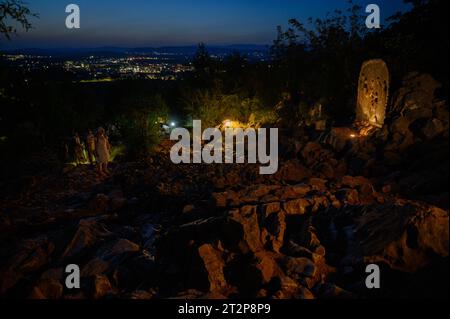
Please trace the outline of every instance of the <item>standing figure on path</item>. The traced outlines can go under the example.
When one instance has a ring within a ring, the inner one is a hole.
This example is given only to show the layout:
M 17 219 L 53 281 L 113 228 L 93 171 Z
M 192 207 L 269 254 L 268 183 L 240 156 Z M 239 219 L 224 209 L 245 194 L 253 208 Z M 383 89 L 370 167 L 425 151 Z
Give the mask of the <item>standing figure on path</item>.
M 70 162 L 71 158 L 70 149 L 70 140 L 66 138 L 61 138 L 60 140 L 59 138 L 58 157 L 59 161 L 62 163 L 66 164 L 66 163 Z
M 76 131 L 73 138 L 74 142 L 74 145 L 75 161 L 77 165 L 82 164 L 84 161 L 84 149 L 83 144 L 82 144 L 78 133 Z
M 94 135 L 90 129 L 86 137 L 86 143 L 87 153 L 88 159 L 91 165 L 93 165 L 95 161 L 96 145 L 96 139 Z
M 105 176 L 110 173 L 109 172 L 107 166 L 109 161 L 110 155 L 110 145 L 104 129 L 101 126 L 98 130 L 96 138 L 95 151 L 97 156 L 98 170 L 98 171 L 101 176 Z

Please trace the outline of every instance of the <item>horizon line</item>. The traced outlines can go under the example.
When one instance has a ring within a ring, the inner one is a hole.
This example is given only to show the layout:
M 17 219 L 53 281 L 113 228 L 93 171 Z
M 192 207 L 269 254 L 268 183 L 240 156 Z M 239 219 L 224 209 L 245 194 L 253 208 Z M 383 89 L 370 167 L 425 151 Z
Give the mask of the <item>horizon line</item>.
M 199 42 L 197 43 L 190 44 L 170 45 L 159 45 L 155 46 L 151 45 L 133 46 L 117 46 L 113 45 L 93 46 L 75 46 L 47 47 L 40 47 L 36 46 L 24 47 L 14 47 L 4 48 L 2 49 L 0 45 L 0 51 L 37 50 L 80 50 L 103 49 L 151 49 L 174 48 L 185 48 L 198 47 L 202 43 L 204 43 L 206 48 L 221 48 L 253 46 L 256 47 L 269 47 L 273 44 L 258 44 L 246 43 L 238 44 L 240 43 L 232 44 L 213 44 L 209 45 L 203 42 Z

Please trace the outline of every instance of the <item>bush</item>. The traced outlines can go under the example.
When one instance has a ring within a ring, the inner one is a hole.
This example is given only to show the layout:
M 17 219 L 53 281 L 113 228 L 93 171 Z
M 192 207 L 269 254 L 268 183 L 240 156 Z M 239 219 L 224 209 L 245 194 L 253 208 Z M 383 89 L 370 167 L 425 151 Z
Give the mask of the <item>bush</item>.
M 125 146 L 125 156 L 131 159 L 135 159 L 146 156 L 152 149 L 159 141 L 160 135 L 159 128 L 159 124 L 156 123 L 157 119 L 149 110 L 134 110 L 129 115 L 121 117 L 119 120 L 119 124 L 122 140 Z
M 195 94 L 187 103 L 187 111 L 195 119 L 200 119 L 205 127 L 214 127 L 220 125 L 223 121 L 228 119 L 234 121 L 251 125 L 256 126 L 275 121 L 275 114 L 272 109 L 263 108 L 260 102 L 257 98 L 242 98 L 235 94 L 228 95 L 215 93 L 206 91 L 202 91 Z
M 120 117 L 119 116 L 118 122 L 122 141 L 125 147 L 125 156 L 131 159 L 135 159 L 147 156 L 159 142 L 161 137 L 161 122 L 166 122 L 168 115 L 168 108 L 164 100 L 157 95 L 150 104 L 152 106 L 146 107 L 131 108 L 133 109 Z

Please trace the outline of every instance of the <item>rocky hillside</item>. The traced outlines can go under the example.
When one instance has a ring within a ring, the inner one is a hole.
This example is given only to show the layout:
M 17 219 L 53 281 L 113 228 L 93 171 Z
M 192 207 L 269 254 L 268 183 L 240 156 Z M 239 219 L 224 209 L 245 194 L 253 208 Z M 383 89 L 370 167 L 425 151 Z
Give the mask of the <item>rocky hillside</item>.
M 448 137 L 449 117 L 447 103 L 433 98 L 437 83 L 427 75 L 412 74 L 405 79 L 404 87 L 396 94 L 384 127 L 378 131 L 359 125 L 347 128 L 335 128 L 321 134 L 301 128 L 282 132 L 280 138 L 280 169 L 275 176 L 260 176 L 255 165 L 173 165 L 168 158 L 169 141 L 164 141 L 157 153 L 140 162 L 112 164 L 113 175 L 101 180 L 89 166 L 68 167 L 58 174 L 31 177 L 9 185 L 5 192 L 0 204 L 0 296 L 36 298 L 132 298 L 139 299 L 162 298 L 332 298 L 429 297 L 448 295 L 448 256 L 449 248 Z M 73 291 L 64 287 L 64 267 L 73 262 L 81 267 L 81 289 Z M 365 266 L 371 263 L 380 265 L 382 273 L 382 289 L 369 291 L 365 286 Z

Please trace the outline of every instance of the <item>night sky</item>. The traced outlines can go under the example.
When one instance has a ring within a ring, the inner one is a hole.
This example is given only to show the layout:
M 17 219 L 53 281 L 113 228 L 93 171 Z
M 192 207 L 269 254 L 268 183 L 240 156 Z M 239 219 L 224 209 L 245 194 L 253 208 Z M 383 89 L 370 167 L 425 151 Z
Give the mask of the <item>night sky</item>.
M 323 17 L 327 12 L 346 7 L 346 0 L 226 0 L 127 0 L 40 0 L 29 2 L 29 7 L 41 17 L 37 19 L 31 19 L 35 29 L 27 33 L 22 32 L 10 42 L 0 38 L 0 48 L 20 48 L 31 47 L 40 48 L 117 46 L 124 47 L 189 45 L 204 42 L 211 45 L 246 44 L 271 44 L 276 37 L 276 25 L 285 26 L 289 18 L 305 19 L 309 17 Z M 371 3 L 376 3 L 381 7 L 382 20 L 398 11 L 409 9 L 402 0 L 368 1 L 357 0 L 353 2 L 364 6 Z M 65 6 L 71 3 L 79 4 L 81 11 L 81 30 L 68 30 L 65 26 Z

